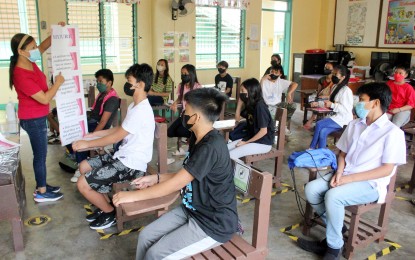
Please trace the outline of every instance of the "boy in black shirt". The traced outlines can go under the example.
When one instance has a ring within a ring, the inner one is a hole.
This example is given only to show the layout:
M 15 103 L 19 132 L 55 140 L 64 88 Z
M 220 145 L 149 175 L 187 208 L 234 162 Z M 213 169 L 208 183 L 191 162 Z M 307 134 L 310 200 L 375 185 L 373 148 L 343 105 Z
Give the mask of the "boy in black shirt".
M 217 68 L 219 73 L 215 77 L 215 87 L 220 90 L 219 91 L 223 92 L 229 97 L 231 97 L 232 93 L 233 83 L 233 78 L 227 72 L 228 66 L 229 66 L 227 62 L 226 61 L 222 61 L 217 64 Z
M 127 192 L 120 192 L 114 195 L 113 202 L 116 207 L 123 203 L 150 199 L 164 196 L 181 189 L 182 195 L 182 205 L 163 215 L 140 232 L 137 247 L 136 259 L 179 259 L 186 258 L 226 242 L 231 239 L 237 228 L 238 218 L 237 214 L 233 176 L 233 170 L 226 143 L 218 131 L 213 129 L 213 122 L 218 119 L 226 96 L 213 89 L 201 88 L 188 92 L 184 97 L 187 103 L 182 124 L 193 133 L 190 139 L 189 152 L 181 168 L 178 173 L 146 176 L 133 181 L 139 190 Z

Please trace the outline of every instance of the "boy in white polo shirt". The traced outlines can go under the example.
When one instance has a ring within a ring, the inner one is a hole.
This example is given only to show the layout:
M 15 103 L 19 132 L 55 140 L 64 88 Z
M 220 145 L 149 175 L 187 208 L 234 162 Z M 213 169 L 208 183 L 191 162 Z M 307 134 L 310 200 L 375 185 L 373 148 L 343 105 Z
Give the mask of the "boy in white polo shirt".
M 370 83 L 360 87 L 358 91 L 360 102 L 356 104 L 355 111 L 359 118 L 350 122 L 337 144 L 340 151 L 338 158 L 338 168 L 336 173 L 326 175 L 307 184 L 305 188 L 305 192 L 307 199 L 319 215 L 321 215 L 327 226 L 326 233 L 326 240 L 319 242 L 308 241 L 301 238 L 297 241 L 300 247 L 305 250 L 320 254 L 325 254 L 324 259 L 340 259 L 343 243 L 342 230 L 346 206 L 363 204 L 375 202 L 381 203 L 385 201 L 388 186 L 391 176 L 396 173 L 396 165 L 406 164 L 406 152 L 404 132 L 388 120 L 386 113 L 392 98 L 390 89 L 383 83 Z
M 87 216 L 87 221 L 90 222 L 90 229 L 104 229 L 116 224 L 114 207 L 105 200 L 104 193 L 110 192 L 113 183 L 133 180 L 144 175 L 147 168 L 147 163 L 151 161 L 153 150 L 153 145 L 155 125 L 153 112 L 147 97 L 147 93 L 150 89 L 153 81 L 153 70 L 148 64 L 135 64 L 128 69 L 125 74 L 128 81 L 124 86 L 124 90 L 126 94 L 133 97 L 133 102 L 129 105 L 126 117 L 121 126 L 106 130 L 98 131 L 88 135 L 87 137 L 101 137 L 97 139 L 89 141 L 78 141 L 72 144 L 75 151 L 86 149 L 90 147 L 101 147 L 123 141 L 117 152 L 112 156 L 108 154 L 103 156 L 92 158 L 82 161 L 79 167 L 81 175 L 77 183 L 78 188 L 85 198 L 98 208 L 94 213 Z
M 287 108 L 287 122 L 289 122 L 296 109 L 296 105 L 293 101 L 293 96 L 294 92 L 298 86 L 298 84 L 281 78 L 282 72 L 282 65 L 273 65 L 270 70 L 270 74 L 264 76 L 261 81 L 261 86 L 264 100 L 267 105 L 273 119 L 275 116 L 277 107 L 283 108 Z M 287 93 L 286 98 L 286 102 L 282 102 L 281 98 L 283 93 Z M 289 134 L 288 128 L 285 134 Z

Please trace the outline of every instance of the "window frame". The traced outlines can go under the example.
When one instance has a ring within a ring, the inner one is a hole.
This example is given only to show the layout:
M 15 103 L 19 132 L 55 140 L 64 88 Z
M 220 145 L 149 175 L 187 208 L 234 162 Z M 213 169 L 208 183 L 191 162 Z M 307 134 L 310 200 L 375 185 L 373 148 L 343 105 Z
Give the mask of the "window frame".
M 81 58 L 88 59 L 88 58 L 93 59 L 99 58 L 101 63 L 101 68 L 104 69 L 106 68 L 105 42 L 106 38 L 104 34 L 105 33 L 104 20 L 105 22 L 104 6 L 105 2 L 100 2 L 96 4 L 98 4 L 99 12 L 99 21 L 100 47 L 101 57 L 97 56 L 86 56 Z M 133 35 L 132 33 L 133 43 L 133 64 L 138 63 L 138 34 L 137 30 L 138 20 L 137 11 L 138 11 L 137 7 L 137 3 L 133 3 L 135 4 L 131 4 L 132 8 L 132 20 L 133 22 L 132 27 Z M 69 15 L 68 10 L 68 2 L 66 2 L 66 23 L 68 24 Z M 113 72 L 114 75 L 124 74 L 126 72 Z M 94 74 L 85 73 L 84 76 L 93 76 Z M 116 3 L 119 4 L 121 3 Z
M 278 13 L 284 13 L 285 17 L 284 22 L 285 22 L 284 29 L 284 48 L 283 53 L 279 52 L 276 53 L 282 55 L 283 55 L 284 59 L 283 66 L 284 71 L 287 73 L 289 72 L 290 65 L 291 37 L 291 33 L 292 11 L 292 0 L 277 0 L 279 1 L 286 2 L 287 4 L 287 10 L 283 11 L 284 10 L 279 10 L 263 8 L 260 10 L 264 11 Z
M 41 42 L 41 35 L 40 24 L 39 11 L 38 0 L 33 0 L 35 1 L 36 15 L 36 19 L 37 35 L 38 35 L 37 39 L 35 39 L 37 45 L 39 45 Z M 0 69 L 8 69 L 10 66 L 10 59 L 0 59 Z M 44 63 L 43 58 L 41 60 L 36 62 L 40 69 L 43 71 L 43 67 Z M 24 1 L 25 5 L 27 2 L 28 1 Z M 19 4 L 19 1 L 17 1 L 17 4 Z M 19 18 L 20 20 L 20 16 L 19 14 Z M 28 34 L 25 32 L 24 32 L 24 33 Z M 20 32 L 15 32 L 18 33 Z
M 200 67 L 202 68 L 197 67 L 197 55 L 213 55 L 210 53 L 199 53 L 199 54 L 195 52 L 195 61 L 197 70 L 216 70 L 216 64 L 222 61 L 222 50 L 221 46 L 222 38 L 222 8 L 219 6 L 209 6 L 199 5 L 195 8 L 201 7 L 205 7 L 216 8 L 216 13 L 217 17 L 216 22 L 216 54 L 215 52 L 216 58 L 216 62 L 215 67 L 210 68 L 204 67 Z M 246 10 L 239 9 L 241 13 L 240 24 L 240 33 L 239 66 L 235 67 L 230 65 L 229 69 L 243 69 L 245 66 L 245 49 L 246 17 Z

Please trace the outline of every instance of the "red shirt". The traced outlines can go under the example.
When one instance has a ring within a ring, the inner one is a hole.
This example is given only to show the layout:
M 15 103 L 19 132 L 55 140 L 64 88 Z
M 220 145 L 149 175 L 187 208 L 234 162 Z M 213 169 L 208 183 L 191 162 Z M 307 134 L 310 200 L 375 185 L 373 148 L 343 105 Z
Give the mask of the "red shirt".
M 410 84 L 406 83 L 402 84 L 396 84 L 393 80 L 389 80 L 387 83 L 392 93 L 392 100 L 390 105 L 388 109 L 391 110 L 395 108 L 400 108 L 406 105 L 408 105 L 414 108 L 415 106 L 415 92 L 413 88 Z
M 44 105 L 35 100 L 31 96 L 41 91 L 46 92 L 48 88 L 46 77 L 42 71 L 38 67 L 36 63 L 32 63 L 33 67 L 33 71 L 21 68 L 16 66 L 14 70 L 13 79 L 14 86 L 16 90 L 19 102 L 18 107 L 18 119 L 30 119 L 37 118 L 45 116 L 49 113 L 49 104 Z

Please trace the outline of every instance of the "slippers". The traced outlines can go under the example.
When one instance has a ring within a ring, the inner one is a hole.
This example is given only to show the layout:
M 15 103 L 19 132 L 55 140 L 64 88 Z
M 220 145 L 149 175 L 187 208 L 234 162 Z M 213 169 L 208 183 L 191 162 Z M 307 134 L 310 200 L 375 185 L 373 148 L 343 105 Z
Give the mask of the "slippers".
M 181 149 L 175 151 L 175 152 L 172 153 L 173 156 L 181 156 L 186 154 L 186 152 L 183 148 L 179 148 Z
M 167 163 L 168 165 L 174 163 L 175 161 L 175 159 L 173 158 L 167 158 Z

